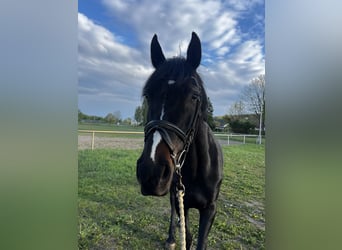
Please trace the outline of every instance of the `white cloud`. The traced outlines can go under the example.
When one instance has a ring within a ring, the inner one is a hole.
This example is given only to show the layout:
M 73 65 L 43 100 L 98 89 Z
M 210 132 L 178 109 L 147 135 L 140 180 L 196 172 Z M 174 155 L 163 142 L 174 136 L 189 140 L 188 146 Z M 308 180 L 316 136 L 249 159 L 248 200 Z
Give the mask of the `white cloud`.
M 166 54 L 174 55 L 176 50 L 178 53 L 179 43 L 182 43 L 182 52 L 186 47 L 192 31 L 196 31 L 203 41 L 209 43 L 214 42 L 213 49 L 217 49 L 225 42 L 234 42 L 237 40 L 235 31 L 232 31 L 236 25 L 234 18 L 234 12 L 223 9 L 223 4 L 219 1 L 184 1 L 180 0 L 170 1 L 158 1 L 151 5 L 151 2 L 146 0 L 139 1 L 139 5 L 136 1 L 120 1 L 104 0 L 103 2 L 108 8 L 110 12 L 121 20 L 134 28 L 141 43 L 148 45 L 150 37 L 155 33 L 165 42 L 164 47 Z M 118 1 L 128 6 L 126 9 L 118 7 Z M 217 39 L 221 39 L 220 44 L 217 44 Z
M 236 66 L 236 72 L 240 74 L 243 74 L 249 78 L 249 80 L 260 74 L 265 73 L 264 70 L 265 61 L 264 60 L 264 56 L 261 54 L 262 48 L 259 42 L 259 41 L 254 40 L 249 40 L 244 42 L 239 46 L 239 47 L 237 51 L 232 57 L 233 62 Z
M 93 102 L 96 106 L 96 102 L 94 98 L 89 98 L 89 95 L 96 95 L 97 97 L 106 99 L 113 98 L 110 102 L 111 104 L 101 113 L 108 113 L 126 106 L 127 102 L 132 103 L 136 106 L 140 104 L 140 95 L 141 89 L 148 76 L 152 71 L 152 67 L 144 62 L 141 52 L 125 45 L 119 42 L 115 35 L 108 30 L 101 26 L 96 24 L 84 15 L 79 12 L 78 17 L 79 35 L 78 33 L 79 47 L 79 100 L 82 107 L 82 101 L 86 99 L 89 102 Z M 134 111 L 124 112 L 128 116 L 132 116 Z
M 230 51 L 229 47 L 225 46 L 224 47 L 220 47 L 216 52 L 218 56 L 223 56 Z
M 166 57 L 172 57 L 180 53 L 185 56 L 192 30 L 198 34 L 202 42 L 202 64 L 199 71 L 206 85 L 208 94 L 213 102 L 215 114 L 222 115 L 226 113 L 231 102 L 235 101 L 242 86 L 249 83 L 251 79 L 264 72 L 264 57 L 261 42 L 255 38 L 248 40 L 248 34 L 242 34 L 238 22 L 238 18 L 242 11 L 250 8 L 260 0 L 253 1 L 247 0 L 234 2 L 233 0 L 224 3 L 218 0 L 210 1 L 203 0 L 199 1 L 157 1 L 152 4 L 146 0 L 137 1 L 131 0 L 103 0 L 102 2 L 108 11 L 108 15 L 112 15 L 115 21 L 130 27 L 135 33 L 137 48 L 125 45 L 122 38 L 100 25 L 95 23 L 84 15 L 79 13 L 79 52 L 80 104 L 87 95 L 87 101 L 96 99 L 88 96 L 92 94 L 104 99 L 117 98 L 117 105 L 123 105 L 128 109 L 128 103 L 132 103 L 130 107 L 130 113 L 122 112 L 123 116 L 132 116 L 135 108 L 140 102 L 140 95 L 142 87 L 152 70 L 149 52 L 150 41 L 154 33 L 158 34 L 158 37 Z
M 263 3 L 263 0 L 227 0 L 226 2 L 226 6 L 229 6 L 234 9 L 238 11 L 243 11 L 249 9 L 251 9 L 255 4 L 259 4 Z

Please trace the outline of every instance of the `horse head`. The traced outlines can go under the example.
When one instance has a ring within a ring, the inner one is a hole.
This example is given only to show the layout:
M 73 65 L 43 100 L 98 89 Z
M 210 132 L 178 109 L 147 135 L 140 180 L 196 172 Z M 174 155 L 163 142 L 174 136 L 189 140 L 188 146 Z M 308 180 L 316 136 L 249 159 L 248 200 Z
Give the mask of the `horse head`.
M 147 122 L 145 125 L 145 140 L 143 152 L 137 162 L 137 178 L 141 186 L 141 191 L 143 195 L 150 195 L 161 196 L 167 194 L 171 185 L 175 171 L 175 162 L 184 161 L 185 156 L 184 151 L 191 143 L 199 122 L 206 119 L 207 103 L 207 98 L 202 81 L 196 70 L 200 64 L 201 58 L 201 43 L 197 35 L 193 32 L 192 37 L 187 50 L 187 58 L 177 57 L 166 59 L 155 34 L 151 42 L 151 58 L 152 64 L 155 70 L 147 81 L 143 89 L 143 97 L 146 98 L 148 106 L 147 115 Z

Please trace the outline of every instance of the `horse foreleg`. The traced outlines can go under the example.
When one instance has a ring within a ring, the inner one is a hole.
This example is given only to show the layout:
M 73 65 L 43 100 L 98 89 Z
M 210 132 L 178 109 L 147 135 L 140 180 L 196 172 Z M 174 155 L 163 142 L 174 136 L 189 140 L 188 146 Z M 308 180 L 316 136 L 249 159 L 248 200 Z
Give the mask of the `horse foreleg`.
M 197 250 L 199 250 L 206 249 L 207 245 L 208 235 L 215 217 L 216 213 L 216 205 L 217 204 L 213 203 L 212 204 L 205 208 L 200 210 L 199 235 L 198 238 Z
M 176 211 L 176 195 L 175 193 L 171 188 L 170 193 L 170 197 L 171 213 L 169 231 L 169 235 L 167 240 L 166 241 L 166 249 L 170 249 L 171 250 L 175 249 L 176 244 L 175 239 L 176 222 L 177 218 Z

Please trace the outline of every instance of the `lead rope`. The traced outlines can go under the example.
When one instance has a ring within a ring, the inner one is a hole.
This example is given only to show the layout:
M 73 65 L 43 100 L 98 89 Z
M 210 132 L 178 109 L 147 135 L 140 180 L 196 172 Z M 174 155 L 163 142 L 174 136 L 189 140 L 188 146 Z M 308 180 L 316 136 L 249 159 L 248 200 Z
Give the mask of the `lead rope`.
M 183 198 L 185 194 L 185 187 L 182 181 L 181 169 L 185 161 L 185 158 L 191 143 L 192 143 L 193 138 L 194 134 L 194 130 L 191 130 L 189 134 L 187 143 L 184 145 L 184 149 L 183 150 L 180 154 L 176 160 L 176 155 L 171 155 L 174 161 L 175 167 L 175 171 L 178 177 L 178 181 L 176 185 L 176 195 L 178 199 L 179 208 L 180 224 L 180 242 L 181 250 L 186 250 L 186 234 L 185 223 L 184 206 L 184 202 Z
M 180 221 L 180 240 L 181 250 L 186 250 L 186 239 L 185 224 L 184 207 L 183 199 L 184 195 L 184 190 L 178 190 L 177 192 L 177 196 L 179 205 Z
M 185 194 L 185 187 L 182 181 L 181 169 L 184 162 L 185 158 L 184 159 L 186 153 L 187 147 L 186 150 L 182 151 L 178 158 L 175 154 L 171 154 L 171 156 L 174 162 L 175 166 L 175 172 L 178 178 L 177 182 L 176 183 L 176 194 L 178 201 L 179 212 L 180 234 L 180 242 L 181 250 L 186 250 L 186 236 L 185 223 L 184 206 L 184 202 L 183 198 Z
M 184 161 L 180 164 L 178 161 L 175 165 L 176 167 L 176 173 L 178 177 L 178 181 L 176 185 L 176 195 L 178 199 L 179 208 L 180 222 L 180 242 L 181 250 L 186 250 L 186 236 L 185 223 L 184 206 L 184 202 L 183 198 L 185 194 L 185 187 L 182 182 L 181 170 L 182 164 L 183 166 Z M 180 154 L 183 155 L 183 154 L 184 153 Z

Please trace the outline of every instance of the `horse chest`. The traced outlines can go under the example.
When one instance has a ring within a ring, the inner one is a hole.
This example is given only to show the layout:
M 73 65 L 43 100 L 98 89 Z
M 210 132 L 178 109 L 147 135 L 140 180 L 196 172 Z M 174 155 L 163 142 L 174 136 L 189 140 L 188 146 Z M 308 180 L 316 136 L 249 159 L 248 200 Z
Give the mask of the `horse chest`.
M 203 185 L 198 184 L 196 185 L 192 185 L 187 188 L 186 189 L 184 199 L 184 203 L 185 207 L 192 208 L 198 208 L 198 209 L 206 207 L 211 201 L 209 197 L 211 197 L 211 196 L 208 191 L 209 191 L 208 188 Z

